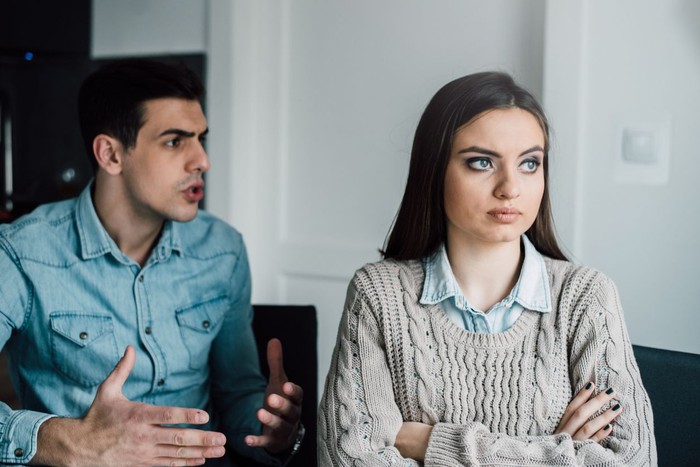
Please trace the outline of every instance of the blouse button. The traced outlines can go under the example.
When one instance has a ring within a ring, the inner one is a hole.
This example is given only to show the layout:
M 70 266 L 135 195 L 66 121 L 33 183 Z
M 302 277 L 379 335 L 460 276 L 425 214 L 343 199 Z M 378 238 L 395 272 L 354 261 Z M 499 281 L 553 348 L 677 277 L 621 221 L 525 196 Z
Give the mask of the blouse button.
M 79 334 L 79 338 L 82 340 L 86 340 L 88 337 L 88 333 L 83 331 Z
M 149 335 L 151 334 L 152 330 L 150 326 L 147 326 L 145 329 L 145 333 Z
M 158 379 L 157 385 L 159 386 L 163 386 L 165 383 L 164 379 L 160 379 L 159 381 Z
M 14 452 L 15 457 L 22 457 L 24 454 L 23 449 L 21 448 L 16 448 Z
M 144 281 L 144 277 L 142 274 L 141 276 L 139 276 L 138 280 L 140 281 L 138 282 L 142 282 Z
M 203 320 L 202 326 L 204 329 L 208 329 L 210 326 L 210 321 L 206 320 L 204 322 Z

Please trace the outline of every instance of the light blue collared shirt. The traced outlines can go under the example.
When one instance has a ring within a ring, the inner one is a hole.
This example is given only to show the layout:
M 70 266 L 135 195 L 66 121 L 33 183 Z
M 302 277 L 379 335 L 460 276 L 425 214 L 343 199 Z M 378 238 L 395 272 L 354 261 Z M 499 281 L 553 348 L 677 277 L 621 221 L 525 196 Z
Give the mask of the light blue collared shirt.
M 468 331 L 478 333 L 498 333 L 507 331 L 517 320 L 525 309 L 545 313 L 551 312 L 551 297 L 547 272 L 543 257 L 534 247 L 526 236 L 522 235 L 522 243 L 524 247 L 524 258 L 519 278 L 509 295 L 485 312 L 472 307 L 462 292 L 455 278 L 450 265 L 444 244 L 432 256 L 424 258 L 423 265 L 425 276 L 423 292 L 419 303 L 428 305 L 437 304 L 456 325 Z
M 27 463 L 36 453 L 37 432 L 42 422 L 52 415 L 79 417 L 88 409 L 100 384 L 116 364 L 128 344 L 136 349 L 136 364 L 122 390 L 128 399 L 151 404 L 197 408 L 209 411 L 213 419 L 204 427 L 225 432 L 228 447 L 267 462 L 278 462 L 262 450 L 246 447 L 242 437 L 262 430 L 255 413 L 262 406 L 266 383 L 260 372 L 257 352 L 251 325 L 250 276 L 245 246 L 239 233 L 225 223 L 202 211 L 189 223 L 166 221 L 159 238 L 143 268 L 121 252 L 104 228 L 94 210 L 89 186 L 78 198 L 39 207 L 34 212 L 0 228 L 0 348 L 5 347 L 10 356 L 10 373 L 24 409 L 14 411 L 0 401 L 0 463 Z

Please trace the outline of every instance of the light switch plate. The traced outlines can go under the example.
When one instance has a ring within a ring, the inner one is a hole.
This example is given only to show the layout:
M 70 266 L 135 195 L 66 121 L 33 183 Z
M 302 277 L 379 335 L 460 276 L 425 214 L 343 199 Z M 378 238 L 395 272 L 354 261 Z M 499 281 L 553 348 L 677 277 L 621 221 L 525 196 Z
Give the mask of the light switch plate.
M 635 117 L 627 119 L 622 119 L 616 134 L 617 143 L 616 144 L 615 181 L 619 183 L 645 185 L 666 185 L 669 181 L 671 146 L 671 115 L 657 115 L 646 119 Z
M 654 164 L 658 162 L 659 158 L 659 143 L 658 145 L 659 136 L 658 132 L 649 129 L 629 128 L 624 128 L 622 132 L 622 157 L 625 162 L 644 164 Z

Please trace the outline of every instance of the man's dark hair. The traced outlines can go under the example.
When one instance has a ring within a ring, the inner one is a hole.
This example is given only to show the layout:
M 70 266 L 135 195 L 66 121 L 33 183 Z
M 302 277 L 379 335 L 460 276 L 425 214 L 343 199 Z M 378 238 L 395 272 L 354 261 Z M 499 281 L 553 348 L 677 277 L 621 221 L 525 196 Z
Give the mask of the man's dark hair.
M 498 72 L 481 72 L 459 78 L 443 86 L 430 101 L 421 118 L 415 133 L 406 188 L 399 210 L 382 252 L 384 257 L 402 260 L 418 259 L 431 255 L 446 239 L 446 216 L 444 208 L 444 189 L 445 175 L 452 148 L 455 133 L 482 113 L 494 109 L 519 108 L 528 112 L 537 119 L 545 138 L 543 167 L 545 185 L 538 215 L 526 234 L 538 251 L 547 256 L 557 259 L 567 259 L 557 243 L 551 212 L 548 170 L 549 148 L 549 125 L 543 109 L 529 92 L 515 83 L 509 74 Z
M 98 169 L 92 147 L 94 139 L 98 134 L 105 134 L 115 138 L 121 142 L 125 150 L 131 149 L 135 144 L 138 133 L 144 122 L 145 101 L 161 98 L 180 98 L 200 101 L 204 94 L 204 88 L 198 76 L 183 64 L 171 64 L 148 59 L 125 59 L 108 63 L 87 77 L 81 85 L 78 102 L 81 131 L 87 153 L 94 171 Z

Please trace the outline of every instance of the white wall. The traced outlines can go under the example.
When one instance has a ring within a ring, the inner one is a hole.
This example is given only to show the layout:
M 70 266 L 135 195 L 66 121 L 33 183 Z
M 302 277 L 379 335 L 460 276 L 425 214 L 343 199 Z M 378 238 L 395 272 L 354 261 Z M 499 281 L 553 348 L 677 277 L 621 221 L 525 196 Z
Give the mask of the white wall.
M 255 302 L 312 303 L 318 307 L 320 326 L 320 376 L 325 374 L 347 283 L 356 267 L 375 259 L 400 199 L 407 170 L 412 133 L 424 105 L 441 84 L 460 75 L 488 68 L 506 69 L 544 100 L 555 132 L 552 175 L 555 215 L 562 239 L 577 261 L 602 269 L 618 283 L 632 339 L 635 343 L 700 353 L 695 309 L 700 297 L 693 279 L 700 277 L 700 257 L 692 241 L 700 213 L 693 205 L 700 189 L 694 181 L 700 159 L 694 155 L 700 145 L 694 112 L 700 103 L 699 4 L 691 0 L 606 1 L 602 0 L 503 0 L 488 2 L 474 0 L 329 2 L 321 0 L 133 0 L 117 2 L 93 0 L 93 56 L 208 52 L 208 115 L 210 122 L 209 152 L 214 167 L 208 178 L 208 208 L 243 231 L 251 253 Z M 616 183 L 614 162 L 619 156 L 619 127 L 632 119 L 650 119 L 670 114 L 672 146 L 669 184 L 657 186 Z
M 92 35 L 91 54 L 94 58 L 130 55 L 157 55 L 171 53 L 200 53 L 206 51 L 207 2 L 195 0 L 92 0 Z
M 700 210 L 696 205 L 700 192 L 697 176 L 700 172 L 698 113 L 700 106 L 700 4 L 690 0 L 617 1 L 583 0 L 565 2 L 550 0 L 547 6 L 545 73 L 545 105 L 550 111 L 558 138 L 559 151 L 553 154 L 553 160 L 561 158 L 553 175 L 555 180 L 562 180 L 555 193 L 555 214 L 577 260 L 600 269 L 614 279 L 619 289 L 632 342 L 650 346 L 700 353 L 698 306 L 700 302 L 700 251 L 697 247 L 697 232 L 700 227 Z M 618 168 L 621 157 L 621 127 L 651 123 L 660 119 L 671 119 L 671 148 L 669 180 L 664 185 L 649 185 L 642 181 L 621 183 Z
M 511 72 L 537 95 L 541 95 L 544 16 L 544 1 L 501 0 L 488 2 L 457 0 L 430 1 L 404 0 L 329 2 L 322 0 L 235 0 L 229 4 L 210 2 L 210 63 L 229 79 L 210 83 L 209 95 L 222 96 L 216 103 L 232 108 L 228 125 L 211 117 L 212 134 L 226 135 L 208 146 L 215 168 L 224 155 L 231 155 L 223 176 L 211 174 L 210 185 L 217 184 L 217 197 L 209 197 L 209 209 L 231 221 L 244 233 L 251 256 L 255 302 L 316 304 L 319 315 L 319 374 L 322 383 L 328 366 L 347 285 L 354 271 L 368 261 L 375 261 L 400 200 L 407 172 L 412 135 L 421 112 L 434 92 L 450 79 L 479 70 L 499 69 Z

